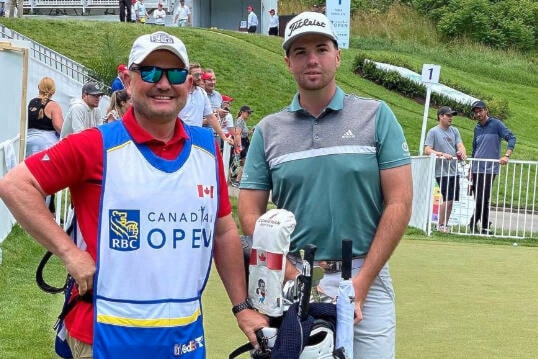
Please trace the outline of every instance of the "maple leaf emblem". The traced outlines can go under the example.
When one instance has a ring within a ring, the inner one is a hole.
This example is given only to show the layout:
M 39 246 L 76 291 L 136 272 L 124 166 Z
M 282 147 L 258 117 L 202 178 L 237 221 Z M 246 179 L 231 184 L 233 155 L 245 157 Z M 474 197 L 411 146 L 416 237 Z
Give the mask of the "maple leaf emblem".
M 264 262 L 266 261 L 266 257 L 265 252 L 261 252 L 259 256 L 258 257 L 260 261 Z

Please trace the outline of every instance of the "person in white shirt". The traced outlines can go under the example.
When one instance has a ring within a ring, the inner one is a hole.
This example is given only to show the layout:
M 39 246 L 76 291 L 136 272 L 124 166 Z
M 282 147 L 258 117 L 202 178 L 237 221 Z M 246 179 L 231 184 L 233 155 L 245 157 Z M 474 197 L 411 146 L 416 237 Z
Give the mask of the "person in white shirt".
M 162 3 L 158 3 L 158 8 L 153 11 L 153 17 L 156 25 L 159 25 L 164 26 L 165 24 L 166 12 L 163 8 L 163 4 Z
M 95 127 L 103 123 L 103 117 L 99 108 L 99 102 L 104 93 L 100 86 L 95 82 L 87 82 L 82 88 L 82 97 L 71 100 L 71 105 L 64 120 L 61 131 L 60 137 L 63 138 L 72 133 L 77 133 L 89 128 Z
M 180 4 L 177 7 L 174 12 L 174 23 L 177 23 L 178 28 L 179 27 L 185 27 L 191 24 L 191 12 L 188 6 L 185 5 L 185 1 L 184 0 L 180 0 Z
M 258 23 L 258 19 L 256 13 L 255 15 L 253 6 L 249 5 L 247 8 L 248 15 L 247 19 L 247 23 L 248 33 L 256 33 Z
M 275 10 L 271 9 L 269 12 L 270 16 L 269 23 L 268 35 L 271 35 L 278 36 L 279 24 L 279 19 L 278 15 L 275 14 Z

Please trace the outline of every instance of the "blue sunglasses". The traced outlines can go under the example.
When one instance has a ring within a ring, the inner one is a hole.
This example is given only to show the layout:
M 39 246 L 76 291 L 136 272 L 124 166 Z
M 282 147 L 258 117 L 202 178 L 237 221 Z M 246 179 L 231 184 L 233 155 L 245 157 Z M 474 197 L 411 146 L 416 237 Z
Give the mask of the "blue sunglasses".
M 171 68 L 165 69 L 155 66 L 137 66 L 139 67 L 132 66 L 130 70 L 140 73 L 142 80 L 148 83 L 156 83 L 160 81 L 164 72 L 166 76 L 171 85 L 178 85 L 183 84 L 186 80 L 188 74 L 188 70 L 183 68 Z

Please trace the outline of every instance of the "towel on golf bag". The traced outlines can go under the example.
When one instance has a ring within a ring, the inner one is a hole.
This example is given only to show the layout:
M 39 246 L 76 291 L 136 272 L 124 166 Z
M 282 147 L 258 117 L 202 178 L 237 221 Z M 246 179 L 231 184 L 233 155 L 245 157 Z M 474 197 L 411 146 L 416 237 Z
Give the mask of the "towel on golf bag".
M 279 328 L 277 338 L 274 346 L 272 350 L 272 357 L 280 359 L 295 359 L 299 358 L 305 346 L 308 342 L 311 331 L 317 320 L 323 320 L 336 328 L 336 306 L 331 303 L 310 303 L 307 319 L 301 322 L 297 315 L 299 303 L 294 303 L 287 311 Z M 297 334 L 302 332 L 302 338 Z
M 282 288 L 284 280 L 286 261 L 286 256 L 289 251 L 290 237 L 295 228 L 296 222 L 293 213 L 283 209 L 271 209 L 263 215 L 257 220 L 252 238 L 252 246 L 250 254 L 248 285 L 248 295 L 254 307 L 262 313 L 272 317 L 280 317 L 283 313 L 283 297 Z

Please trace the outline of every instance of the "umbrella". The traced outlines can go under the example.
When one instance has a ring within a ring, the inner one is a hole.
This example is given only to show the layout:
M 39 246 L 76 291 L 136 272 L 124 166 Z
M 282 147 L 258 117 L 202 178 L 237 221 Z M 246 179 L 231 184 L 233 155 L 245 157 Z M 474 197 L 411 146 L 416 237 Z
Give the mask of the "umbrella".
M 352 254 L 352 240 L 342 240 L 342 279 L 339 284 L 338 296 L 336 304 L 337 314 L 336 337 L 336 348 L 342 348 L 346 358 L 353 358 L 354 321 L 354 317 L 355 303 L 354 304 L 355 295 L 354 288 L 351 280 Z

